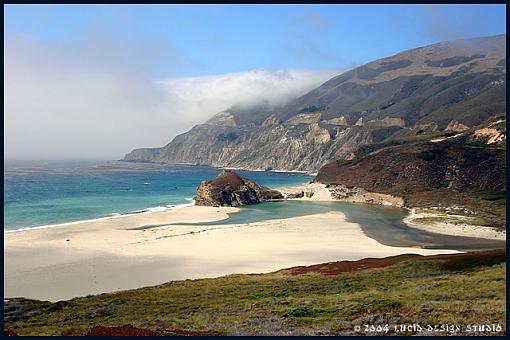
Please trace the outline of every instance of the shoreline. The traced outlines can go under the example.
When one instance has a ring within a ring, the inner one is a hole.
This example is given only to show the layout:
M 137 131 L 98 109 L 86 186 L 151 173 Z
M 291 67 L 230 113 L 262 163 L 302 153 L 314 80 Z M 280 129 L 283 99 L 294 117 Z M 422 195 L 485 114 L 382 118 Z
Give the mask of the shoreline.
M 278 187 L 274 189 L 280 191 L 286 196 L 283 200 L 316 201 L 322 201 L 356 203 L 361 203 L 377 205 L 386 205 L 393 206 L 404 209 L 408 211 L 408 215 L 403 218 L 402 222 L 411 228 L 444 235 L 470 237 L 482 238 L 492 240 L 506 240 L 506 231 L 500 230 L 493 228 L 465 223 L 456 223 L 440 222 L 436 221 L 430 225 L 425 225 L 415 220 L 423 218 L 443 218 L 447 219 L 457 215 L 450 215 L 434 213 L 427 211 L 417 212 L 418 209 L 404 206 L 389 204 L 381 204 L 370 202 L 361 202 L 342 200 L 334 198 L 331 190 L 328 189 L 325 184 L 314 182 L 304 182 L 301 184 L 285 187 Z M 190 206 L 194 206 L 194 200 L 185 199 L 190 202 L 169 206 L 160 206 L 150 207 L 126 213 L 113 213 L 107 216 L 82 220 L 19 228 L 18 229 L 4 230 L 4 234 L 35 230 L 65 227 L 85 223 L 115 219 L 136 215 L 145 214 L 152 214 Z M 289 198 L 288 196 L 300 191 L 304 192 L 302 197 L 293 197 Z M 227 169 L 235 169 L 233 168 L 224 168 Z M 246 170 L 249 171 L 257 171 L 255 170 Z
M 428 210 L 417 212 L 419 209 L 405 206 L 403 198 L 384 194 L 368 192 L 364 190 L 349 189 L 351 196 L 347 195 L 341 199 L 334 197 L 335 190 L 329 190 L 325 184 L 314 182 L 295 186 L 282 188 L 278 188 L 284 195 L 288 200 L 319 201 L 324 201 L 354 203 L 362 203 L 383 206 L 391 206 L 404 209 L 408 211 L 408 215 L 401 221 L 408 226 L 408 227 L 442 235 L 469 237 L 481 238 L 491 240 L 506 240 L 506 230 L 500 230 L 490 227 L 475 225 L 458 221 L 449 223 L 445 220 L 452 219 L 463 220 L 463 216 L 435 213 Z M 302 193 L 302 197 L 297 197 L 287 198 L 298 193 Z M 426 224 L 420 223 L 420 219 L 429 219 Z M 437 221 L 437 219 L 443 219 L 443 221 Z
M 185 163 L 165 163 L 146 161 L 118 159 L 120 160 L 116 160 L 120 162 L 135 163 L 149 164 L 168 165 L 184 165 L 193 166 L 208 167 L 225 170 L 236 170 L 258 172 L 265 172 L 288 173 L 292 173 L 307 174 L 311 176 L 316 176 L 317 172 L 305 170 L 296 170 L 274 169 L 270 169 L 270 170 L 258 168 L 235 167 L 221 166 L 217 166 L 209 164 Z
M 115 219 L 87 222 L 65 227 L 33 230 L 4 234 L 4 284 L 6 297 L 22 296 L 32 298 L 55 301 L 80 296 L 138 288 L 178 280 L 216 277 L 233 274 L 265 273 L 291 267 L 343 260 L 357 260 L 369 257 L 380 257 L 411 253 L 427 255 L 459 252 L 451 249 L 431 249 L 386 246 L 365 235 L 359 224 L 348 222 L 345 215 L 339 212 L 321 213 L 291 218 L 232 225 L 220 224 L 209 227 L 188 225 L 178 225 L 178 223 L 217 221 L 228 217 L 228 213 L 240 211 L 236 208 L 188 206 L 149 214 L 138 214 Z M 129 230 L 135 226 L 172 222 L 176 225 L 136 230 Z
M 109 216 L 95 218 L 83 220 L 73 221 L 53 224 L 36 226 L 28 227 L 23 227 L 16 229 L 4 230 L 4 234 L 20 232 L 25 231 L 47 229 L 52 228 L 65 227 L 78 224 L 86 223 L 90 222 L 103 221 L 114 219 L 121 218 L 134 215 L 147 214 L 162 212 L 177 208 L 190 206 L 194 206 L 195 203 L 193 199 L 191 202 L 187 203 L 179 204 L 172 206 L 164 206 L 166 207 L 159 206 L 146 208 L 142 210 L 125 213 L 113 213 Z M 156 210 L 150 210 L 152 209 L 158 209 Z
M 218 169 L 231 170 L 247 171 L 256 172 L 271 172 L 278 173 L 305 174 L 310 176 L 314 176 L 318 173 L 309 171 L 303 170 L 295 170 L 273 169 L 269 169 L 271 170 L 257 168 L 253 168 L 231 167 L 217 167 L 211 166 Z
M 152 213 L 161 211 L 165 211 L 183 206 L 190 206 L 194 205 L 194 199 L 184 198 L 188 202 L 171 206 L 158 206 L 143 208 L 134 211 L 123 213 L 112 212 L 111 215 L 80 220 L 32 226 L 22 227 L 14 229 L 4 229 L 4 234 L 28 230 L 34 230 L 66 226 L 88 222 L 112 219 L 138 214 Z M 254 169 L 240 168 L 218 167 L 210 165 L 204 165 L 207 167 L 218 169 L 251 171 L 254 172 L 273 172 L 278 173 L 301 174 L 306 174 L 312 176 L 315 175 L 307 171 L 289 170 L 272 170 Z M 163 163 L 147 162 L 124 160 L 116 160 L 120 162 L 148 164 L 156 164 L 163 165 L 168 164 L 196 166 L 205 166 L 203 165 L 188 163 Z M 304 182 L 298 185 L 305 185 L 309 182 Z M 157 210 L 151 211 L 154 209 L 159 209 Z
M 345 214 L 337 211 L 231 225 L 222 223 L 211 226 L 198 226 L 190 223 L 222 221 L 241 209 L 232 207 L 202 207 L 190 203 L 153 211 L 148 211 L 55 225 L 4 231 L 4 296 L 9 297 L 22 296 L 53 301 L 93 294 L 139 288 L 177 280 L 207 278 L 235 274 L 266 273 L 288 267 L 313 265 L 318 263 L 408 254 L 429 255 L 455 253 L 460 251 L 449 249 L 427 249 L 419 247 L 400 247 L 383 245 L 366 234 L 358 223 L 348 221 Z M 306 183 L 299 185 L 280 189 L 288 200 L 315 201 L 341 201 L 333 197 L 331 190 L 321 183 Z M 435 232 L 429 228 L 414 227 L 411 222 L 417 214 L 405 217 L 403 222 L 410 227 Z M 478 237 L 483 238 L 478 227 L 468 235 L 456 235 L 448 228 L 449 235 Z M 288 198 L 296 189 L 304 191 L 301 198 Z

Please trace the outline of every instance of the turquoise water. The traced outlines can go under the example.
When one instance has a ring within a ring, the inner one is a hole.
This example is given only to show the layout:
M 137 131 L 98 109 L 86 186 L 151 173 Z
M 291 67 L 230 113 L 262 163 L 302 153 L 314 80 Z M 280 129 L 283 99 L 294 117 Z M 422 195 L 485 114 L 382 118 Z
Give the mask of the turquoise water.
M 4 169 L 4 230 L 11 230 L 23 228 L 72 222 L 150 210 L 155 211 L 169 207 L 192 202 L 196 189 L 202 180 L 211 179 L 221 172 L 221 169 L 203 166 L 177 165 L 165 165 L 142 163 L 82 161 L 70 162 L 6 162 Z M 273 188 L 298 184 L 312 180 L 312 176 L 296 173 L 281 173 L 260 171 L 237 171 L 240 175 L 245 176 L 263 185 Z

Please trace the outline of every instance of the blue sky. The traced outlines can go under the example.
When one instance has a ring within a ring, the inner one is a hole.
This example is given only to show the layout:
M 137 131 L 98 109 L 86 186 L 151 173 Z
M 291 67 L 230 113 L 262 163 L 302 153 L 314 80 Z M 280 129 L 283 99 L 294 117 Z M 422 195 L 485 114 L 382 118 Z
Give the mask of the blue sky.
M 23 6 L 6 5 L 4 9 L 5 26 L 4 65 L 5 75 L 4 138 L 6 159 L 118 159 L 134 148 L 163 146 L 175 136 L 233 106 L 267 102 L 274 108 L 302 95 L 343 71 L 404 50 L 446 40 L 505 33 L 505 5 L 466 6 L 324 5 L 320 6 L 302 5 L 235 5 L 143 6 L 57 5 Z
M 93 36 L 100 36 L 105 39 L 144 50 L 155 55 L 151 60 L 150 71 L 153 76 L 160 78 L 179 76 L 195 76 L 245 71 L 255 69 L 325 69 L 351 67 L 407 49 L 425 45 L 444 40 L 505 33 L 505 5 L 292 5 L 209 5 L 101 6 L 97 5 L 37 6 L 5 6 L 5 21 L 6 37 L 21 36 L 43 44 L 79 44 Z

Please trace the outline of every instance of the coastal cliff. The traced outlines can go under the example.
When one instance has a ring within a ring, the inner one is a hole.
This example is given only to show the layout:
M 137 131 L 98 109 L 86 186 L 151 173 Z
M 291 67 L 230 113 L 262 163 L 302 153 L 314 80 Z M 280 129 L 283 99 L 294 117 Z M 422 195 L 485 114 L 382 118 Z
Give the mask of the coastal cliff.
M 197 189 L 195 204 L 205 206 L 239 206 L 259 203 L 263 201 L 275 199 L 282 199 L 283 195 L 278 191 L 261 186 L 254 182 L 246 178 L 240 176 L 230 170 L 225 170 L 214 179 L 207 181 L 203 181 Z
M 363 65 L 331 79 L 312 91 L 278 108 L 269 108 L 264 105 L 250 108 L 232 107 L 218 114 L 203 124 L 197 125 L 187 132 L 177 136 L 167 145 L 161 148 L 136 149 L 126 155 L 123 160 L 164 163 L 187 163 L 238 168 L 318 171 L 324 164 L 334 160 L 350 158 L 352 153 L 363 146 L 393 141 L 401 143 L 418 139 L 444 138 L 469 129 L 479 129 L 490 119 L 496 117 L 506 117 L 506 35 L 488 37 L 440 43 L 407 51 Z M 489 139 L 502 138 L 494 135 L 494 131 L 487 130 L 478 132 Z

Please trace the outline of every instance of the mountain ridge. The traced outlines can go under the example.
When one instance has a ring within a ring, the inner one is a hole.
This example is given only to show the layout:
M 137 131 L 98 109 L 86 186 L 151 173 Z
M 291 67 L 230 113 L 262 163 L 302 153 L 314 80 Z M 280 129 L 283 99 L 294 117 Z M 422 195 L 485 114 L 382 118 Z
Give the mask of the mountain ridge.
M 454 126 L 457 130 L 482 127 L 494 116 L 506 116 L 506 35 L 493 36 L 438 43 L 405 51 L 373 61 L 332 78 L 313 90 L 281 107 L 272 110 L 262 105 L 251 109 L 230 108 L 217 114 L 203 124 L 198 124 L 188 131 L 175 137 L 170 143 L 161 148 L 136 149 L 125 156 L 124 160 L 164 163 L 188 163 L 226 167 L 311 171 L 317 171 L 329 161 L 347 158 L 361 146 L 397 139 L 443 136 L 451 132 Z

